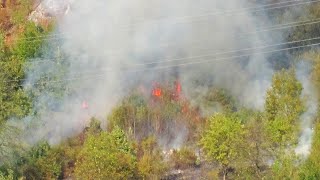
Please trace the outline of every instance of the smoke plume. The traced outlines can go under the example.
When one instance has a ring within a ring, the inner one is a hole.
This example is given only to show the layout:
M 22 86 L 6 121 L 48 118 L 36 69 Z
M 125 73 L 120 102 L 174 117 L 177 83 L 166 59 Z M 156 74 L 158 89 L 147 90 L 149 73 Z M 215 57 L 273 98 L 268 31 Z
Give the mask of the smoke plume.
M 60 40 L 49 41 L 49 47 L 45 52 L 47 61 L 34 65 L 28 72 L 25 88 L 36 98 L 34 102 L 35 114 L 25 119 L 30 131 L 27 137 L 30 142 L 36 142 L 43 138 L 54 144 L 75 133 L 81 131 L 90 116 L 95 116 L 106 122 L 106 118 L 112 107 L 126 94 L 133 88 L 140 85 L 151 88 L 152 81 L 161 81 L 168 80 L 177 74 L 182 84 L 183 90 L 187 97 L 196 98 L 203 95 L 210 86 L 214 86 L 226 89 L 245 106 L 257 109 L 263 109 L 266 90 L 269 86 L 273 71 L 268 59 L 272 54 L 261 53 L 267 50 L 256 47 L 282 42 L 281 34 L 265 31 L 255 31 L 260 28 L 272 25 L 263 11 L 254 13 L 247 10 L 231 14 L 231 10 L 257 6 L 244 0 L 202 0 L 198 1 L 190 0 L 173 1 L 165 0 L 138 0 L 134 1 L 112 0 L 78 0 L 73 2 L 64 18 L 60 19 L 55 34 L 59 34 Z M 89 105 L 87 109 L 82 108 L 83 101 Z M 47 82 L 42 86 L 36 83 L 41 80 Z M 29 123 L 34 121 L 38 122 L 36 127 Z M 234 51 L 240 49 L 248 49 L 244 51 Z
M 306 110 L 302 115 L 300 118 L 301 120 L 300 124 L 301 128 L 301 136 L 300 134 L 298 145 L 295 150 L 297 154 L 301 155 L 305 157 L 309 155 L 312 143 L 313 131 L 313 124 L 317 114 L 317 106 L 318 108 L 317 96 L 316 91 L 311 81 L 310 75 L 311 71 L 311 65 L 305 61 L 301 61 L 297 66 L 297 76 L 298 80 L 302 83 L 303 86 L 302 97 L 305 101 L 305 104 Z

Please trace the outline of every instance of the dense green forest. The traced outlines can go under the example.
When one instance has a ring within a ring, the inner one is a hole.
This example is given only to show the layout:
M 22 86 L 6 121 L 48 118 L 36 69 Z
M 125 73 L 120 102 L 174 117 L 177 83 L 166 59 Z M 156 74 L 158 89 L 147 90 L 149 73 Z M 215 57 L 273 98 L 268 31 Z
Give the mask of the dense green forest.
M 312 122 L 313 132 L 311 151 L 306 157 L 295 153 L 301 131 L 300 118 L 307 110 L 303 93 L 303 83 L 297 77 L 296 64 L 303 62 L 311 64 L 311 80 L 318 94 L 320 90 L 320 53 L 318 49 L 308 47 L 288 52 L 292 58 L 286 65 L 278 64 L 266 96 L 263 110 L 250 109 L 242 105 L 225 89 L 218 87 L 211 87 L 202 98 L 195 102 L 187 97 L 178 98 L 172 95 L 172 85 L 161 85 L 162 97 L 153 97 L 141 91 L 137 87 L 124 96 L 105 118 L 90 117 L 88 126 L 57 144 L 51 144 L 45 139 L 30 145 L 21 138 L 24 129 L 11 123 L 32 115 L 32 123 L 28 124 L 29 128 L 39 125 L 37 117 L 42 111 L 34 108 L 33 99 L 42 91 L 49 88 L 54 97 L 59 98 L 63 92 L 73 93 L 63 83 L 51 85 L 45 75 L 39 79 L 36 86 L 29 90 L 25 85 L 26 73 L 34 68 L 31 62 L 42 56 L 49 46 L 45 37 L 55 29 L 55 21 L 37 24 L 27 20 L 27 15 L 33 10 L 33 0 L 6 0 L 4 8 L 0 8 L 0 180 L 27 179 L 183 179 L 201 178 L 206 179 L 304 179 L 313 180 L 320 179 L 320 132 L 319 109 Z M 319 24 L 314 24 L 309 26 L 292 27 L 286 37 L 286 41 L 295 41 L 320 36 Z M 306 6 L 305 16 L 298 19 L 320 18 L 320 4 Z M 219 112 L 209 114 L 202 111 L 201 107 L 219 107 Z M 57 79 L 63 75 L 64 62 L 57 62 L 54 68 L 61 69 L 61 74 L 56 75 Z M 178 130 L 183 131 L 184 143 L 175 142 Z M 166 144 L 178 144 L 177 147 L 167 147 Z M 297 42 L 289 47 L 305 45 Z M 278 13 L 278 19 L 285 15 Z M 104 128 L 104 120 L 108 125 Z M 60 52 L 54 52 L 53 56 Z M 163 141 L 160 137 L 166 137 Z

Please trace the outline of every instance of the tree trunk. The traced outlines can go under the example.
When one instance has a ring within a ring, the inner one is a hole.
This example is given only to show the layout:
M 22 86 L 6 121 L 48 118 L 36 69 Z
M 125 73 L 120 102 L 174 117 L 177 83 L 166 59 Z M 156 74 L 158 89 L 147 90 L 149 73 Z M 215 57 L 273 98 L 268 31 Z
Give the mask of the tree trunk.
M 134 117 L 134 138 L 136 138 L 136 122 Z
M 223 167 L 223 180 L 226 180 L 227 172 L 227 167 Z

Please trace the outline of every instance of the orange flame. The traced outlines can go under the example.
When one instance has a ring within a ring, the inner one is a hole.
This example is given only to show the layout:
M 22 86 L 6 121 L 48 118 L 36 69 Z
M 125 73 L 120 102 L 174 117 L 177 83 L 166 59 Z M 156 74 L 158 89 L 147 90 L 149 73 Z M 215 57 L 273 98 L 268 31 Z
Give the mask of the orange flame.
M 175 84 L 176 84 L 176 93 L 179 94 L 181 93 L 181 85 L 177 80 Z
M 82 108 L 84 109 L 88 109 L 89 106 L 87 102 L 85 101 L 83 101 L 82 104 Z
M 153 88 L 152 94 L 153 96 L 160 97 L 162 93 L 161 89 L 159 88 L 155 88 L 154 90 Z

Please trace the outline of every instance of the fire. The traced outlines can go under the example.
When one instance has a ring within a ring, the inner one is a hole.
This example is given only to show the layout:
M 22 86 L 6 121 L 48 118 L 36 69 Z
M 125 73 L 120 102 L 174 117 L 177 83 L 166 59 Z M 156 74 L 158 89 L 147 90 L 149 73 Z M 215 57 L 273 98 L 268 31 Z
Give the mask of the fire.
M 179 81 L 175 81 L 174 83 L 174 87 L 170 90 L 171 98 L 174 100 L 179 100 L 180 98 L 181 92 L 182 90 L 181 85 Z M 152 93 L 151 91 L 151 93 L 153 97 L 158 97 L 156 98 L 163 96 L 163 92 L 162 88 L 159 83 L 153 83 Z
M 160 97 L 162 94 L 162 90 L 160 88 L 156 88 L 152 90 L 152 95 L 158 97 Z
M 82 104 L 82 109 L 88 109 L 89 107 L 88 103 L 85 101 L 83 101 Z
M 181 89 L 181 85 L 179 81 L 175 81 L 175 88 L 173 93 L 172 94 L 172 98 L 175 100 L 179 100 L 180 99 Z
M 162 95 L 162 88 L 161 88 L 159 83 L 153 83 L 152 96 L 157 97 L 161 97 Z
M 175 83 L 176 87 L 176 93 L 179 94 L 180 94 L 181 90 L 181 86 L 180 82 L 176 81 Z

